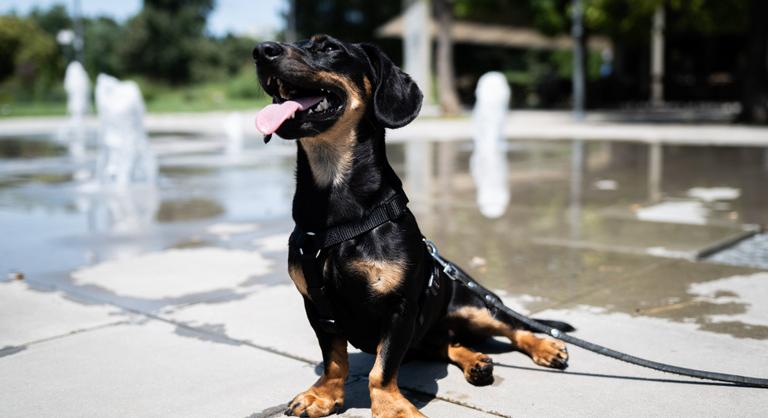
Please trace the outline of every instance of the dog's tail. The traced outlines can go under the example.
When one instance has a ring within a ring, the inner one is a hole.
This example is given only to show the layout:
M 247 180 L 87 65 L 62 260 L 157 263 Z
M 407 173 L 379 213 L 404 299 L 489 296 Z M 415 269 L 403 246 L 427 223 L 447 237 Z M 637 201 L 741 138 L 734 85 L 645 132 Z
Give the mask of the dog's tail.
M 530 318 L 533 320 L 548 326 L 556 329 L 562 332 L 572 332 L 576 330 L 571 324 L 561 321 L 542 319 L 534 318 Z M 539 332 L 526 326 L 525 329 L 529 331 L 534 331 Z
M 523 322 L 509 315 L 502 311 L 498 312 L 496 317 L 514 329 L 520 329 L 535 332 L 541 332 L 533 329 Z M 576 330 L 571 324 L 561 321 L 533 318 L 532 318 L 531 319 L 540 323 L 556 329 L 562 332 L 572 332 Z

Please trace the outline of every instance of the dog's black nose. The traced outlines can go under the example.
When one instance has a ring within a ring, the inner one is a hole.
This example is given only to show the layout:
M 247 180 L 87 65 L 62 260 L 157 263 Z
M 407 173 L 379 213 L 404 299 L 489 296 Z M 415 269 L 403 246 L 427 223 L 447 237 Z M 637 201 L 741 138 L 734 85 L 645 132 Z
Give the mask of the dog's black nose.
M 257 45 L 253 51 L 253 55 L 254 59 L 258 62 L 275 60 L 275 59 L 280 57 L 284 52 L 284 48 L 279 44 L 275 42 L 264 42 Z

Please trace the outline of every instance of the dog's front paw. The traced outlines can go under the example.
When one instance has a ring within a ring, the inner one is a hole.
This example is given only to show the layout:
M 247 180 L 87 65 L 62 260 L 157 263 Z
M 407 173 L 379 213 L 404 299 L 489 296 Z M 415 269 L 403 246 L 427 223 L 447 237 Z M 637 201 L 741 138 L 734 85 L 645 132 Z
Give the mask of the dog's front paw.
M 531 357 L 536 364 L 547 367 L 563 370 L 568 367 L 568 358 L 569 358 L 566 346 L 563 342 L 546 338 L 540 340 L 537 344 L 535 348 L 531 353 Z
M 420 413 L 418 409 L 395 388 L 394 390 L 383 388 L 371 389 L 371 410 L 373 418 L 426 418 L 426 416 Z
M 289 404 L 285 414 L 290 416 L 313 417 L 322 417 L 330 415 L 342 409 L 344 400 L 343 391 L 343 385 L 341 390 L 333 385 L 326 385 L 322 386 L 313 386 L 308 390 L 296 396 Z

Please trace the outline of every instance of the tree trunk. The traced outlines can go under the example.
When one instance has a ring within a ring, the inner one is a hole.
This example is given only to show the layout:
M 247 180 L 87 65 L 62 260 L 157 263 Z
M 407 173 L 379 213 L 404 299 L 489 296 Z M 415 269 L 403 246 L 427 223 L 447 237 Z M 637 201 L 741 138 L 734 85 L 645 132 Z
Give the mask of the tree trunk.
M 768 3 L 764 0 L 751 0 L 749 7 L 750 25 L 748 33 L 746 66 L 741 104 L 742 108 L 739 120 L 744 122 L 762 124 L 768 124 L 768 83 L 766 79 L 768 71 L 768 27 L 765 23 L 765 18 L 768 14 Z
M 453 44 L 451 36 L 452 20 L 452 7 L 448 0 L 434 0 L 435 11 L 437 27 L 437 63 L 438 93 L 440 106 L 444 114 L 451 115 L 455 115 L 459 113 L 461 109 L 456 88 L 453 64 Z

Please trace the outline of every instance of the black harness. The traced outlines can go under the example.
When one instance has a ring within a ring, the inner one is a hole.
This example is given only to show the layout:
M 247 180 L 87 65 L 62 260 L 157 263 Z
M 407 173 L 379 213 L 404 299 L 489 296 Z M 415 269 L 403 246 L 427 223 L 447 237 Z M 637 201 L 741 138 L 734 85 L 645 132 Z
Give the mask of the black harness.
M 339 334 L 341 331 L 335 319 L 334 313 L 330 302 L 323 269 L 325 258 L 324 250 L 361 235 L 387 222 L 398 219 L 408 211 L 407 204 L 409 199 L 402 193 L 397 193 L 387 201 L 376 207 L 362 219 L 358 221 L 333 226 L 321 231 L 304 231 L 297 225 L 291 235 L 289 241 L 290 245 L 298 248 L 301 265 L 306 282 L 308 296 L 316 312 L 321 328 L 328 333 Z

